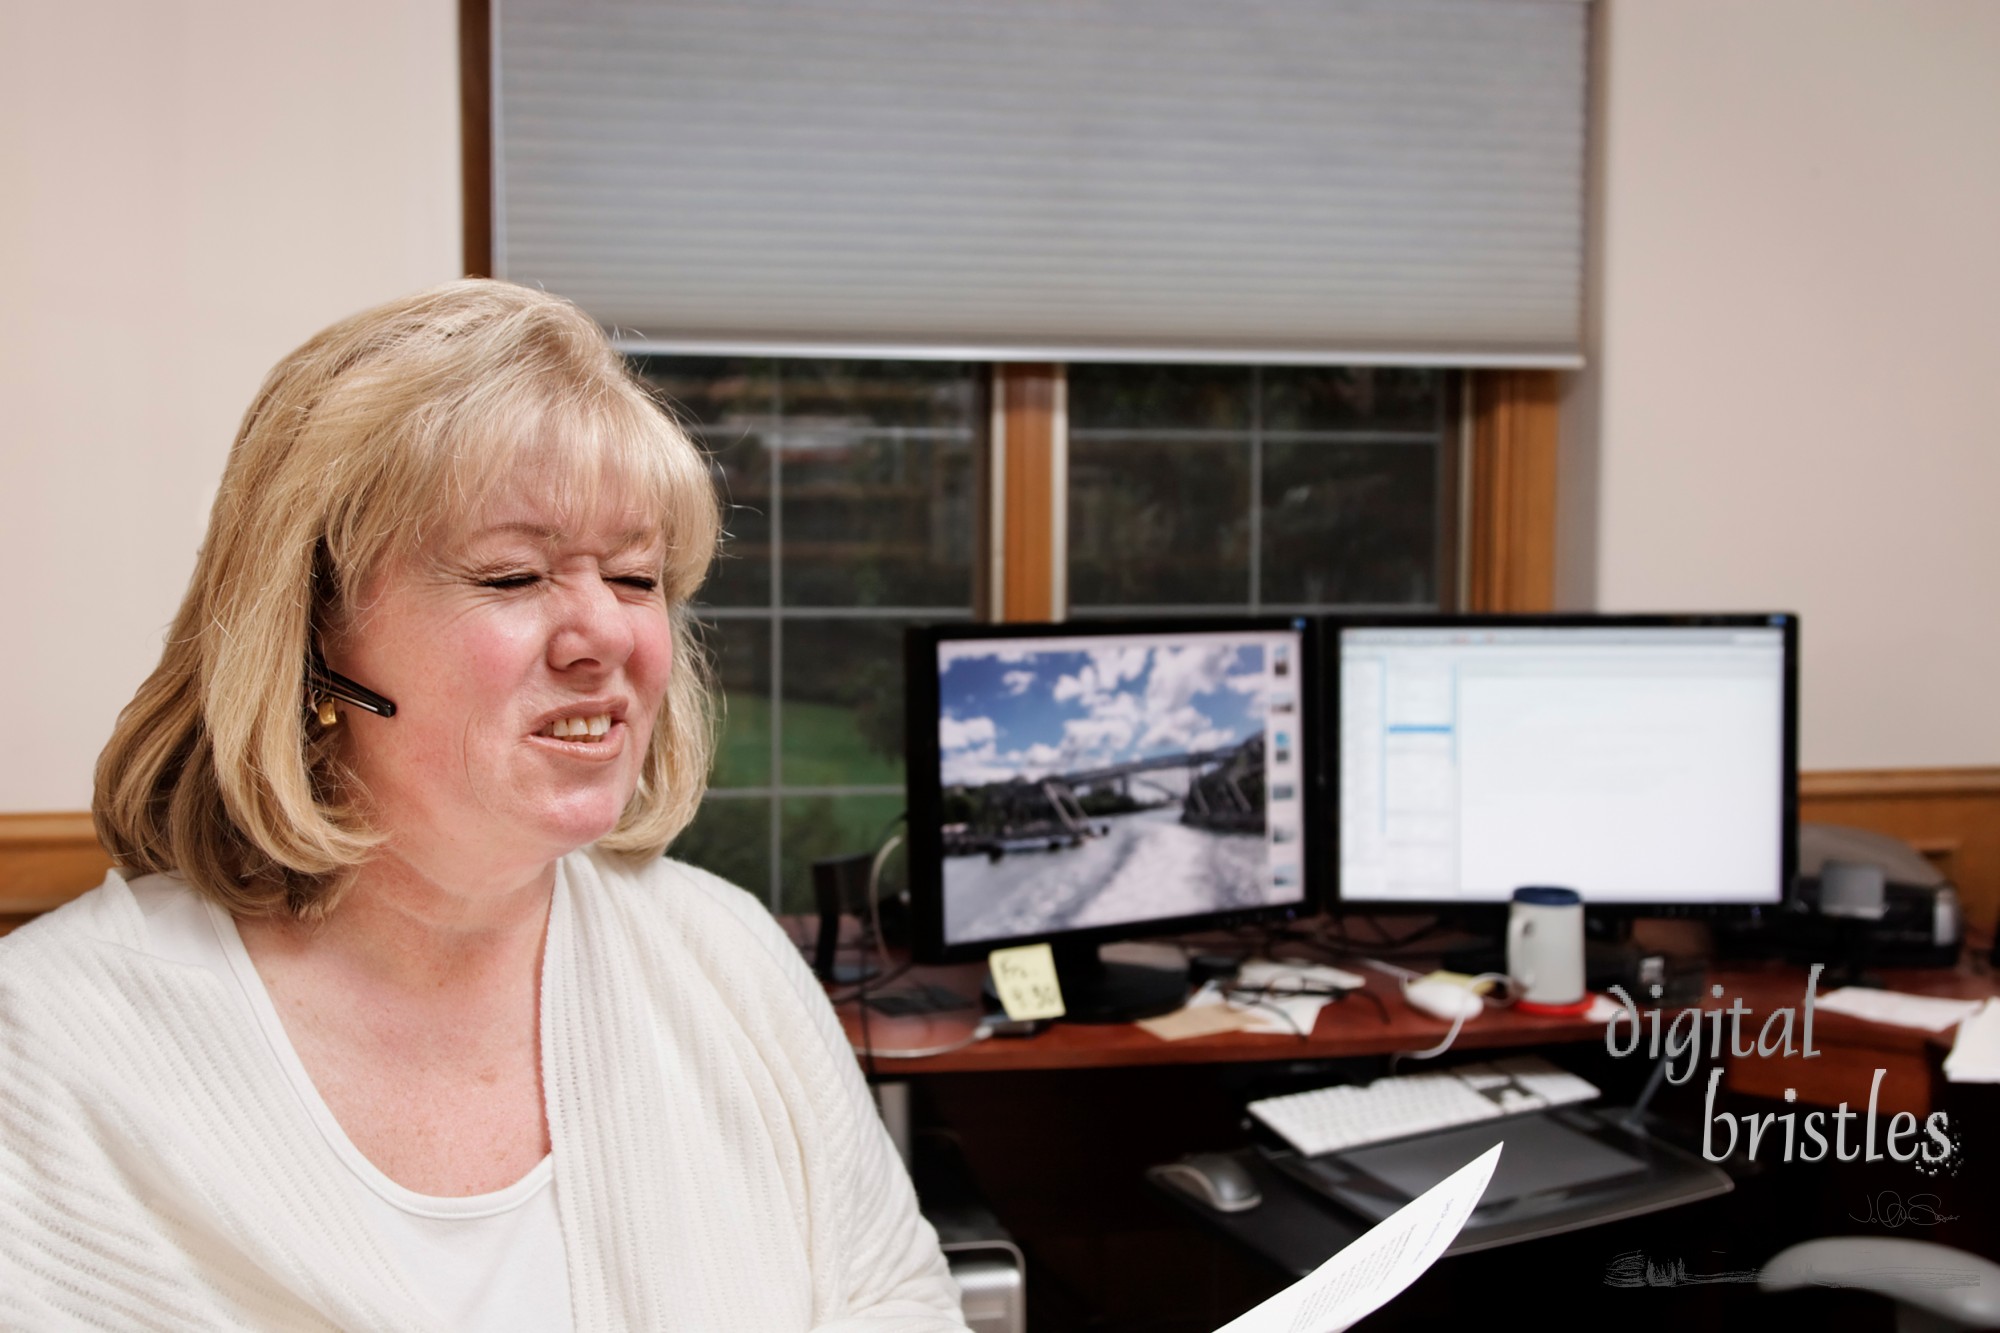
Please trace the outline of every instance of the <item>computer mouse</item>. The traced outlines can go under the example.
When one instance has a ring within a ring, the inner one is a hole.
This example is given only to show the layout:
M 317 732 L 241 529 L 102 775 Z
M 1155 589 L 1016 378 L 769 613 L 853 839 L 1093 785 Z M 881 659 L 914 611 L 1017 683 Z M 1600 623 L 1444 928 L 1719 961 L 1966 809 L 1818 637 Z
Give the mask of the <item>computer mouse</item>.
M 1469 1019 L 1481 1013 L 1484 1007 L 1481 997 L 1465 987 L 1446 981 L 1425 979 L 1410 983 L 1404 990 L 1404 997 L 1409 1004 L 1423 1012 L 1448 1022 L 1462 1018 Z
M 1154 1168 L 1155 1176 L 1162 1182 L 1221 1212 L 1240 1212 L 1261 1204 L 1261 1193 L 1253 1177 L 1241 1161 L 1226 1153 L 1198 1153 L 1188 1155 L 1175 1162 Z

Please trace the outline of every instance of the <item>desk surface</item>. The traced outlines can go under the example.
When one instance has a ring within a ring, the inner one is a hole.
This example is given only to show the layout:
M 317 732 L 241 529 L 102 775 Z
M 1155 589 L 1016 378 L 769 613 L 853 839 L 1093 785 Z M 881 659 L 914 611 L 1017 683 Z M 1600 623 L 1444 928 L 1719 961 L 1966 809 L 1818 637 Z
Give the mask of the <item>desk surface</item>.
M 1405 1007 L 1388 977 L 1368 980 L 1391 1017 L 1356 998 L 1326 1009 L 1308 1038 L 1233 1033 L 1169 1043 L 1132 1026 L 1058 1025 L 1030 1039 L 996 1039 L 927 1060 L 877 1059 L 875 1074 L 919 1082 L 916 1116 L 949 1131 L 987 1203 L 1030 1254 L 1044 1287 L 1070 1302 L 1038 1313 L 1038 1327 L 1218 1326 L 1277 1289 L 1280 1273 L 1236 1244 L 1218 1245 L 1210 1224 L 1144 1182 L 1145 1168 L 1192 1151 L 1241 1149 L 1244 1088 L 1287 1060 L 1373 1055 L 1434 1045 L 1446 1027 Z M 1880 1189 L 1937 1192 L 1943 1213 L 1964 1215 L 1927 1236 L 1982 1253 L 1990 1252 L 1990 1169 L 1973 1160 L 1964 1177 L 1937 1181 L 1866 1163 L 1758 1164 L 1730 1197 L 1541 1241 L 1529 1270 L 1534 1290 L 1561 1292 L 1564 1306 L 1603 1316 L 1586 1321 L 1631 1328 L 1729 1327 L 1762 1316 L 1754 1288 L 1724 1284 L 1633 1292 L 1605 1286 L 1606 1263 L 1629 1251 L 1705 1271 L 1754 1267 L 1791 1240 L 1857 1229 L 1853 1218 Z M 1731 1091 L 1778 1098 L 1787 1085 L 1818 1105 L 1867 1102 L 1873 1069 L 1887 1067 L 1879 1108 L 1885 1112 L 1945 1105 L 1975 1126 L 2000 1091 L 1942 1085 L 1936 1070 L 1949 1038 L 1817 1012 L 1814 1037 L 1828 1059 L 1743 1060 L 1730 1067 Z M 1463 1316 L 1463 1290 L 1520 1291 L 1521 1253 L 1501 1250 L 1449 1260 L 1377 1317 L 1392 1327 L 1441 1327 Z M 1596 1025 L 1495 1012 L 1468 1023 L 1458 1042 L 1467 1051 L 1545 1043 L 1559 1063 L 1622 1074 L 1621 1099 L 1643 1082 L 1645 1069 L 1606 1057 Z M 1760 1016 L 1802 1002 L 1805 971 L 1776 965 L 1736 965 L 1712 970 L 1726 992 Z M 970 1033 L 976 1009 L 951 1016 L 869 1020 L 868 1035 L 882 1049 L 945 1045 Z M 1296 1190 L 1267 1189 L 1266 1217 L 1324 1240 L 1323 1226 L 1358 1226 L 1332 1205 Z M 1995 991 L 1983 969 L 1889 971 L 1883 979 L 1899 990 L 1974 998 Z M 984 968 L 917 968 L 893 984 L 922 981 L 977 998 Z M 1706 1079 L 1662 1091 L 1654 1107 L 1684 1130 L 1701 1108 Z M 838 1007 L 851 1039 L 861 1040 L 857 1004 Z M 1783 1107 L 1737 1099 L 1736 1110 Z M 1302 1252 L 1288 1270 L 1319 1257 Z
M 943 1014 L 893 1017 L 870 1011 L 864 1026 L 858 1001 L 837 1007 L 856 1052 L 872 1046 L 880 1074 L 911 1074 L 1045 1070 L 1337 1058 L 1420 1050 L 1437 1044 L 1450 1025 L 1414 1010 L 1402 1000 L 1393 978 L 1363 969 L 1373 1001 L 1357 995 L 1325 1007 L 1307 1037 L 1230 1032 L 1169 1042 L 1130 1024 L 1088 1025 L 1058 1023 L 1032 1038 L 991 1038 L 956 1051 L 915 1059 L 895 1058 L 893 1052 L 935 1049 L 966 1039 L 980 1014 L 976 1007 Z M 1907 1094 L 1891 1100 L 1927 1101 L 1913 1081 L 1949 1047 L 1950 1035 L 1870 1023 L 1838 1014 L 1815 1011 L 1814 1044 L 1841 1057 L 1833 1061 L 1747 1060 L 1731 1064 L 1731 1085 L 1743 1091 L 1782 1097 L 1782 1083 L 1812 1101 L 1813 1075 L 1825 1074 L 1845 1090 L 1852 1084 L 1843 1071 L 1863 1063 L 1903 1066 L 1887 1090 L 1908 1082 Z M 1774 963 L 1739 963 L 1711 967 L 1707 981 L 1724 987 L 1721 999 L 1704 996 L 1704 1008 L 1718 1010 L 1740 996 L 1752 1015 L 1742 1021 L 1752 1039 L 1767 1015 L 1781 1008 L 1801 1008 L 1806 970 Z M 1604 1026 L 1573 1018 L 1554 1018 L 1493 1009 L 1464 1025 L 1453 1048 L 1464 1051 L 1603 1040 Z M 1951 969 L 1887 969 L 1881 975 L 1887 989 L 1924 994 L 1979 999 L 1998 993 L 1991 975 L 1963 966 Z M 914 968 L 884 989 L 922 983 L 946 988 L 977 1004 L 984 964 Z

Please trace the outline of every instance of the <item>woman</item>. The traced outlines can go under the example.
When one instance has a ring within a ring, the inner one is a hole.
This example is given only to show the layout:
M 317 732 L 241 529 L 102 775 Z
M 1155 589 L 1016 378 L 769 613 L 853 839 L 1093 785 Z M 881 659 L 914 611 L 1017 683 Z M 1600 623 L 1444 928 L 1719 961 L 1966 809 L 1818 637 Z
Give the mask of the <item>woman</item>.
M 790 943 L 756 902 L 711 876 L 659 857 L 698 805 L 712 745 L 708 697 L 685 612 L 719 535 L 706 461 L 629 376 L 595 325 L 563 301 L 506 284 L 466 280 L 381 307 L 328 329 L 277 366 L 248 413 L 226 469 L 194 577 L 159 666 L 124 713 L 98 768 L 95 820 L 119 868 L 99 889 L 0 943 L 0 1325 L 393 1329 L 960 1328 L 955 1292 L 831 1012 Z

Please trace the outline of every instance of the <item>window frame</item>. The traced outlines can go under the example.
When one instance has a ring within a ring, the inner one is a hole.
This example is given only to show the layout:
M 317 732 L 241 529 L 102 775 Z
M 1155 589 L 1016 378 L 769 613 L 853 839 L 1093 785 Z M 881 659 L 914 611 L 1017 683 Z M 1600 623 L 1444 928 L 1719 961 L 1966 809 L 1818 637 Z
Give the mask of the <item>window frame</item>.
M 1475 370 L 1462 372 L 1460 466 L 1447 478 L 1448 508 L 1458 511 L 1457 532 L 1447 534 L 1445 547 L 1457 568 L 1447 568 L 1441 609 L 1483 612 L 1541 612 L 1553 609 L 1559 376 L 1555 371 Z M 1067 400 L 1065 367 L 1059 364 L 1025 363 L 995 365 L 987 521 L 996 538 L 980 617 L 1006 621 L 1043 621 L 1064 619 L 1067 516 L 1060 479 L 1067 469 Z

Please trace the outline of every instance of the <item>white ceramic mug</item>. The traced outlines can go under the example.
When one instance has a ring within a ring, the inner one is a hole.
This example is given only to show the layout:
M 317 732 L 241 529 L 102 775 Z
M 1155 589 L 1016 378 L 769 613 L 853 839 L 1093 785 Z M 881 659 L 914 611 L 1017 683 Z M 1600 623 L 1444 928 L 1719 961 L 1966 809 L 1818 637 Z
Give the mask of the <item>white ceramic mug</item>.
M 1584 911 L 1581 896 L 1572 889 L 1540 886 L 1518 888 L 1512 893 L 1507 935 L 1507 967 L 1521 1004 L 1531 1007 L 1564 1007 L 1583 1001 L 1585 991 Z

